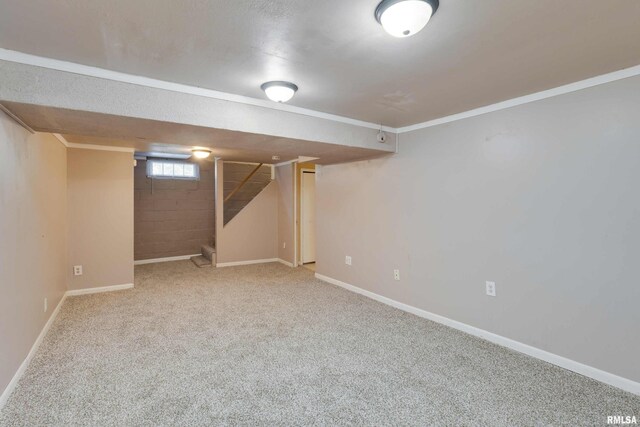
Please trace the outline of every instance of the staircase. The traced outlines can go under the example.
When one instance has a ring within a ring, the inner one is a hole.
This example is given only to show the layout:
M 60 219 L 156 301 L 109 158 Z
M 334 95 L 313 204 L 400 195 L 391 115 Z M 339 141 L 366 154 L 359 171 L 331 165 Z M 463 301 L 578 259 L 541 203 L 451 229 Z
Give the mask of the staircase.
M 248 163 L 224 162 L 223 177 L 223 224 L 225 225 L 252 201 L 272 180 L 272 169 L 271 165 L 265 165 L 261 163 Z M 216 257 L 215 238 L 209 244 L 201 246 L 201 255 L 191 257 L 191 261 L 200 268 L 215 266 L 216 262 Z
M 224 226 L 228 223 L 241 211 L 272 181 L 271 176 L 271 165 L 224 162 L 224 172 L 223 176 L 224 184 L 224 195 L 223 215 Z
M 215 261 L 216 255 L 215 248 L 209 245 L 202 245 L 201 248 L 201 255 L 191 257 L 191 261 L 199 268 L 208 267 L 215 265 Z

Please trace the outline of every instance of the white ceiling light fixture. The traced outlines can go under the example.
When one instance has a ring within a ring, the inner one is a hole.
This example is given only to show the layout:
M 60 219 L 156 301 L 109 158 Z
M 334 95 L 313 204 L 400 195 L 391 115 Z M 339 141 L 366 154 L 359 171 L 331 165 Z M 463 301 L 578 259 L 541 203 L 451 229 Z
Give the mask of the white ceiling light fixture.
M 211 154 L 211 152 L 210 150 L 202 149 L 194 149 L 193 151 L 192 149 L 193 156 L 199 159 L 204 159 L 208 158 Z
M 424 28 L 439 7 L 439 0 L 383 0 L 376 9 L 375 14 L 375 18 L 390 35 L 401 38 L 412 36 Z
M 283 103 L 289 101 L 294 95 L 298 89 L 297 85 L 289 82 L 283 81 L 271 81 L 265 83 L 261 85 L 261 88 L 265 93 L 269 99 L 275 102 Z

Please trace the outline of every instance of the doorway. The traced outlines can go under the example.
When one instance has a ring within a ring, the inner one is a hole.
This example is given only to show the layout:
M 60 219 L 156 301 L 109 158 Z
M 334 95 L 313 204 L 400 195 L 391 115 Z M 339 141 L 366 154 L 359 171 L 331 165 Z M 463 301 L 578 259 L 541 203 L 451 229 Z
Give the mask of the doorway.
M 315 170 L 308 168 L 299 168 L 300 176 L 300 258 L 300 264 L 313 268 L 316 261 L 316 237 L 315 233 L 316 227 L 315 223 L 316 219 L 315 196 L 316 180 Z

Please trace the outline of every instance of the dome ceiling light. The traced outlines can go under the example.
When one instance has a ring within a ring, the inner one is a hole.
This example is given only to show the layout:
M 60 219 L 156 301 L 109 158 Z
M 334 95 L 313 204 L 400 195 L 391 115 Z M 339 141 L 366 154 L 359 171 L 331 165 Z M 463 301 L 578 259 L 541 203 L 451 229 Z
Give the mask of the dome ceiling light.
M 261 84 L 261 88 L 265 93 L 270 100 L 277 102 L 283 103 L 289 101 L 294 95 L 297 92 L 298 88 L 295 84 L 289 82 L 283 81 L 272 81 Z
M 211 153 L 211 151 L 210 150 L 202 149 L 194 149 L 193 151 L 192 149 L 193 156 L 199 159 L 205 159 L 209 157 Z
M 401 38 L 412 36 L 424 28 L 439 7 L 439 0 L 383 0 L 377 7 L 375 13 L 375 18 L 390 35 Z

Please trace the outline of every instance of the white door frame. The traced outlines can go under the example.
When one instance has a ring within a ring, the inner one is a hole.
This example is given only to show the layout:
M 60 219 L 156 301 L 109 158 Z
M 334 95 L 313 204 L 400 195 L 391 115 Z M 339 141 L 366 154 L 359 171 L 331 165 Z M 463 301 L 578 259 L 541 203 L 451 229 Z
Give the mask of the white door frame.
M 304 258 L 303 254 L 304 248 L 304 242 L 303 223 L 304 219 L 303 217 L 302 200 L 304 200 L 303 193 L 304 192 L 303 177 L 302 179 L 304 173 L 313 173 L 315 178 L 316 169 L 306 168 L 300 168 L 300 201 L 299 199 L 300 207 L 300 219 L 299 224 L 300 236 L 300 245 L 299 264 L 304 266 Z
M 294 255 L 293 266 L 297 268 L 299 264 L 298 260 L 299 256 L 298 254 L 299 250 L 298 245 L 298 203 L 299 203 L 297 195 L 298 190 L 297 187 L 297 182 L 298 172 L 299 166 L 297 162 L 292 163 L 293 169 L 293 218 L 293 224 Z

